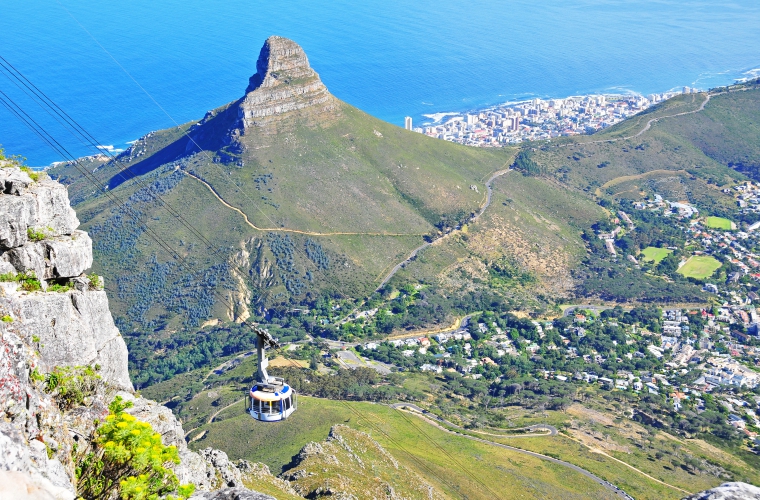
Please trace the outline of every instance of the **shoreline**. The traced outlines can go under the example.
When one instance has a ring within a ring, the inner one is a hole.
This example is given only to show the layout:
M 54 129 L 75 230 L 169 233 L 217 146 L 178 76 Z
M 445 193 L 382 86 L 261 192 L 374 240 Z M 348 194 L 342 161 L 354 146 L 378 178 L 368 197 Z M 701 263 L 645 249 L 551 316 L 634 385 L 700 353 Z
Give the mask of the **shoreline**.
M 406 120 L 405 128 L 435 138 L 470 146 L 483 147 L 501 147 L 518 144 L 526 141 L 547 140 L 565 136 L 589 135 L 612 126 L 640 113 L 653 106 L 679 95 L 702 93 L 703 89 L 685 86 L 679 90 L 674 89 L 645 96 L 634 92 L 576 95 L 560 98 L 540 98 L 512 101 L 462 112 L 427 113 L 422 115 L 426 120 L 414 128 L 410 118 Z

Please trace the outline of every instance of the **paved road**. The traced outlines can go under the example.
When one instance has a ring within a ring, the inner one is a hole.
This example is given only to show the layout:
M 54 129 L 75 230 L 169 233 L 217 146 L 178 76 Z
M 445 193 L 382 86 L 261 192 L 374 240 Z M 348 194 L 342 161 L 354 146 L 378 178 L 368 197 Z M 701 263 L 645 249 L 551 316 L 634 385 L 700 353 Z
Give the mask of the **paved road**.
M 547 437 L 554 436 L 558 433 L 556 427 L 546 424 L 536 424 L 525 428 L 513 429 L 514 430 L 528 429 L 533 432 L 542 431 L 549 431 L 536 434 L 501 435 L 482 433 L 503 438 Z M 408 403 L 396 403 L 388 406 L 394 409 L 400 409 L 407 408 L 419 413 L 430 419 L 436 420 L 447 425 L 462 430 L 466 429 L 414 404 Z M 479 431 L 471 431 L 474 432 L 481 432 Z
M 634 135 L 624 137 L 586 142 L 583 144 L 589 144 L 610 142 L 614 142 L 639 137 L 651 128 L 652 124 L 657 122 L 662 119 L 693 114 L 703 111 L 706 105 L 709 101 L 711 97 L 710 93 L 705 93 L 705 99 L 699 108 L 695 110 L 669 115 L 654 118 L 649 120 L 644 128 L 636 134 Z
M 370 362 L 359 357 L 352 351 L 347 349 L 348 350 L 341 350 L 337 351 L 337 356 L 339 360 L 345 367 L 350 368 L 362 367 L 374 369 L 380 374 L 385 375 L 391 373 L 391 367 L 383 363 L 375 361 Z
M 623 499 L 628 500 L 634 500 L 632 497 L 616 486 L 609 482 L 576 465 L 551 457 L 537 453 L 503 444 L 483 439 L 453 431 L 437 424 L 440 429 L 467 439 L 502 448 L 528 455 L 544 460 L 552 462 L 571 469 L 587 477 Z M 404 403 L 389 405 L 397 410 L 405 407 L 421 413 L 428 418 L 437 420 L 461 429 L 461 428 L 447 421 L 412 404 Z M 548 428 L 552 426 L 544 426 L 544 428 Z M 556 428 L 553 435 L 556 434 Z
M 563 316 L 569 316 L 573 315 L 576 310 L 589 310 L 599 312 L 613 308 L 612 306 L 608 306 L 587 304 L 583 304 L 579 305 L 574 305 L 569 307 L 564 311 Z
M 461 231 L 461 228 L 442 235 L 430 242 L 427 242 L 414 249 L 405 260 L 397 264 L 385 277 L 375 290 L 378 291 L 402 268 L 416 257 L 418 253 L 436 242 L 441 240 L 446 237 L 457 232 Z M 486 201 L 477 213 L 472 217 L 471 222 L 477 220 L 485 211 L 490 206 L 492 199 L 492 183 L 496 178 L 509 172 L 511 169 L 506 169 L 495 172 L 486 182 L 485 185 L 487 189 Z

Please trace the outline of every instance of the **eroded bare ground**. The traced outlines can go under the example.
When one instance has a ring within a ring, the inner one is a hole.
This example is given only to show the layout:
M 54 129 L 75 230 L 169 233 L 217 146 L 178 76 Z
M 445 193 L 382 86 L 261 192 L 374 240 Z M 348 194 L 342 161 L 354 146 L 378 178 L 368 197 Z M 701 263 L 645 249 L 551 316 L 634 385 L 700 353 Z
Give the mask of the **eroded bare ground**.
M 537 214 L 527 214 L 523 213 L 508 217 L 504 214 L 494 214 L 489 217 L 486 228 L 472 232 L 463 241 L 470 255 L 447 267 L 439 276 L 441 284 L 448 288 L 472 291 L 479 287 L 479 283 L 488 282 L 490 276 L 488 264 L 506 258 L 514 265 L 518 273 L 530 276 L 533 281 L 531 285 L 533 293 L 550 293 L 554 295 L 566 295 L 572 290 L 574 283 L 570 273 L 572 258 L 558 237 L 547 237 L 547 233 L 559 234 L 559 228 L 551 221 Z

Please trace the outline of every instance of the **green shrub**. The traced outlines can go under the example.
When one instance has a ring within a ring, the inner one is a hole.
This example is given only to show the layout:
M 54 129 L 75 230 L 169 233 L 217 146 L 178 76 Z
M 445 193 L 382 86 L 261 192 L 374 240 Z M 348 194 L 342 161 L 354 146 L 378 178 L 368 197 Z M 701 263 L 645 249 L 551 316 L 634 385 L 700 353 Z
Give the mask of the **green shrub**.
M 37 231 L 30 227 L 27 230 L 27 235 L 29 239 L 30 240 L 36 242 L 44 240 L 47 236 L 41 231 Z
M 41 173 L 35 171 L 29 167 L 25 166 L 21 166 L 20 169 L 28 174 L 32 181 L 37 182 L 39 181 L 41 174 Z
M 89 286 L 90 290 L 102 290 L 101 281 L 100 276 L 94 273 L 91 274 L 87 276 L 89 282 Z
M 46 377 L 40 373 L 37 369 L 38 368 L 34 368 L 31 372 L 30 374 L 30 378 L 34 381 L 38 382 L 42 382 L 44 381 Z
M 55 283 L 49 285 L 47 291 L 52 292 L 64 293 L 74 288 L 74 286 L 71 282 L 67 282 L 63 284 Z
M 41 289 L 41 285 L 40 281 L 35 278 L 29 278 L 21 281 L 21 286 L 22 290 L 29 292 L 40 291 Z
M 124 402 L 118 395 L 109 406 L 110 413 L 96 432 L 93 450 L 84 456 L 76 469 L 78 495 L 83 498 L 92 499 L 105 499 L 117 496 L 124 500 L 141 500 L 156 499 L 160 497 L 186 499 L 194 492 L 194 485 L 180 485 L 176 476 L 169 466 L 180 462 L 176 446 L 163 446 L 160 434 L 154 432 L 150 424 L 138 420 L 123 411 L 132 406 L 132 402 Z
M 3 166 L 3 168 L 10 168 L 18 166 L 20 167 L 26 160 L 26 158 L 19 155 L 13 155 L 7 156 L 4 149 L 0 147 L 0 161 L 5 161 L 9 163 Z
M 14 321 L 10 315 L 5 315 L 1 317 L 2 322 L 3 322 L 9 323 Z
M 51 394 L 56 398 L 59 408 L 63 411 L 82 405 L 86 397 L 94 395 L 101 377 L 90 366 L 75 366 L 73 367 L 56 367 L 52 372 L 47 375 L 45 382 L 45 391 Z
M 28 272 L 26 273 L 8 273 L 0 274 L 0 282 L 16 282 L 20 283 L 22 289 L 29 292 L 41 290 L 41 284 L 39 280 L 37 280 L 34 272 Z

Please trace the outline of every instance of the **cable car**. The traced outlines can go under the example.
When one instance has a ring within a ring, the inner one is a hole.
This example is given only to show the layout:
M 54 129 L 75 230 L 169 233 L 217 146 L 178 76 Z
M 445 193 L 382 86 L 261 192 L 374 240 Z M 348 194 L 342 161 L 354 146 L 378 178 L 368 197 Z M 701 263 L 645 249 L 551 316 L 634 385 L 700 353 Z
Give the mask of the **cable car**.
M 266 369 L 268 365 L 265 349 L 270 348 L 276 349 L 280 347 L 279 343 L 264 329 L 254 326 L 254 330 L 257 335 L 256 343 L 258 362 L 258 368 L 256 382 L 246 394 L 246 412 L 257 421 L 274 422 L 286 419 L 297 409 L 297 399 L 296 392 L 282 378 L 269 376 Z

